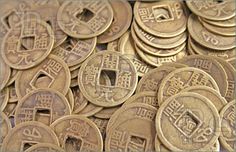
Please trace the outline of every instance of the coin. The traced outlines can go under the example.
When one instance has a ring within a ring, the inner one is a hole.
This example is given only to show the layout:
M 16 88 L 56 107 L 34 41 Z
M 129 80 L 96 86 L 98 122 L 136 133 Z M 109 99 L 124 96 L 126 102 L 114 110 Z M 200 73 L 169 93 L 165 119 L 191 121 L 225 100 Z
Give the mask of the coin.
M 64 61 L 54 55 L 49 55 L 42 63 L 35 67 L 27 70 L 21 71 L 18 78 L 17 78 L 15 83 L 16 87 L 16 92 L 18 97 L 21 98 L 28 93 L 38 88 L 51 88 L 56 90 L 62 93 L 62 94 L 66 94 L 68 92 L 70 81 L 70 73 L 68 68 Z
M 236 57 L 232 57 L 234 58 L 230 58 L 227 60 L 226 61 L 230 63 L 234 68 L 236 71 Z
M 236 18 L 235 19 L 236 16 L 235 16 L 231 18 L 226 20 L 218 20 L 220 21 L 214 20 L 210 20 L 203 18 L 202 19 L 203 21 L 216 26 L 225 27 L 232 27 L 236 26 L 235 20 Z
M 136 2 L 134 6 L 134 17 L 137 22 L 140 26 L 141 28 L 147 32 L 160 37 L 173 37 L 178 35 L 182 33 L 186 30 L 187 19 L 187 15 L 182 2 L 178 0 L 179 1 L 166 1 L 146 2 Z
M 78 81 L 77 80 L 78 78 L 77 77 L 72 79 L 71 80 L 70 87 L 74 87 L 78 86 Z
M 104 107 L 111 107 L 116 106 L 121 104 L 132 95 L 135 89 L 137 82 L 138 77 L 134 66 L 132 62 L 121 54 L 116 52 L 109 51 L 100 52 L 95 54 L 91 56 L 83 63 L 79 72 L 78 78 L 78 82 L 81 90 L 83 94 L 88 100 L 94 104 Z M 100 82 L 101 76 L 102 73 L 106 73 L 109 77 L 109 78 L 113 77 L 113 81 L 111 78 L 110 80 L 111 84 L 109 85 Z
M 234 100 L 230 102 L 222 109 L 220 113 L 220 117 L 222 121 L 221 122 L 221 130 L 220 141 L 223 147 L 228 151 L 234 151 L 235 149 L 236 134 L 235 133 L 235 115 L 236 105 L 235 98 Z
M 0 130 L 1 135 L 0 144 L 0 149 L 2 149 L 2 144 L 4 140 L 4 139 L 10 131 L 12 127 L 11 126 L 10 120 L 8 118 L 3 112 L 1 112 L 0 116 L 1 114 L 0 121 L 0 127 L 1 125 Z
M 101 134 L 99 130 L 95 124 L 92 121 L 85 117 L 75 115 L 71 115 L 69 116 L 65 116 L 55 121 L 51 126 L 58 137 L 59 141 L 61 147 L 65 149 L 65 151 L 94 151 L 98 152 L 102 151 L 103 147 L 103 143 Z
M 221 95 L 225 95 L 226 92 L 228 87 L 227 76 L 225 71 L 221 64 L 217 62 L 217 61 L 210 57 L 202 55 L 192 55 L 177 61 L 179 62 L 187 65 L 190 67 L 194 67 L 202 70 L 209 74 L 215 81 L 219 87 Z
M 223 107 L 227 104 L 227 101 L 219 94 L 220 93 L 215 90 L 209 87 L 203 86 L 192 86 L 190 87 L 189 87 L 181 91 L 182 92 L 193 92 L 201 95 L 209 99 L 209 101 L 211 101 L 218 111 L 219 113 Z
M 197 15 L 210 20 L 226 20 L 232 18 L 234 15 L 235 17 L 235 1 L 230 0 L 218 1 L 212 1 L 214 0 L 206 1 L 193 0 L 189 0 L 185 2 L 187 3 L 187 5 L 192 12 Z
M 49 143 L 53 144 L 58 145 L 58 140 L 55 134 L 51 128 L 39 122 L 34 122 L 36 121 L 32 122 L 28 122 L 22 123 L 13 128 L 9 134 L 5 137 L 2 147 L 2 151 L 6 152 L 7 151 L 15 152 L 24 151 L 33 145 L 37 144 L 38 143 Z
M 132 9 L 128 1 L 124 0 L 109 0 L 110 3 L 113 10 L 113 20 L 111 24 L 107 30 L 102 34 L 98 36 L 98 43 L 107 43 L 115 40 L 123 35 L 128 29 L 131 23 L 132 17 Z
M 172 151 L 192 151 L 196 150 L 199 151 L 203 151 L 208 149 L 214 145 L 220 134 L 220 120 L 218 112 L 212 103 L 205 97 L 198 94 L 187 92 L 183 92 L 185 93 L 180 93 L 171 97 L 164 102 L 158 110 L 156 120 L 156 124 L 157 134 L 162 143 Z
M 103 138 L 104 141 L 106 134 L 106 128 L 108 123 L 108 119 L 103 119 L 95 117 L 89 117 L 89 118 L 93 123 L 94 121 L 94 123 L 98 128 Z
M 74 104 L 73 113 L 77 114 L 78 113 L 83 109 L 85 108 L 89 101 L 84 97 L 78 86 L 74 87 L 71 88 L 73 94 L 74 100 Z
M 219 91 L 219 88 L 214 79 L 208 74 L 202 70 L 196 68 L 190 67 L 187 67 L 183 68 L 177 69 L 167 75 L 162 81 L 159 88 L 157 98 L 158 96 L 158 101 L 160 104 L 160 105 L 168 98 L 178 93 L 182 90 L 188 87 L 193 86 L 207 86 Z
M 158 152 L 171 152 L 165 145 L 161 143 L 160 139 L 158 137 L 156 133 L 155 140 L 155 150 Z
M 41 143 L 34 145 L 27 149 L 25 152 L 65 152 L 63 149 L 56 145 L 47 143 Z
M 235 37 L 231 36 L 224 36 L 210 32 L 211 31 L 206 30 L 195 15 L 191 14 L 188 21 L 188 30 L 191 37 L 200 44 L 208 48 L 210 48 L 216 50 L 225 50 L 232 49 L 236 47 L 235 42 Z
M 110 41 L 107 45 L 107 50 L 110 51 L 115 51 L 119 52 L 118 48 L 118 44 L 119 40 L 120 39 L 115 40 L 111 42 Z
M 77 78 L 79 70 L 79 69 L 79 68 L 72 71 L 70 71 L 71 77 L 71 79 Z
M 8 81 L 9 81 L 11 73 L 11 70 L 9 66 L 3 61 L 2 57 L 2 53 L 1 52 L 0 61 L 0 67 L 1 71 L 0 78 L 0 90 L 1 90 L 6 86 Z
M 9 86 L 14 83 L 19 74 L 19 71 L 15 69 L 12 69 L 11 67 L 11 71 L 10 74 L 11 72 L 10 77 L 6 85 L 7 86 Z
M 78 115 L 85 116 L 85 117 L 89 117 L 94 115 L 103 109 L 103 107 L 95 105 L 96 104 L 88 103 L 79 113 L 78 111 Z
M 72 91 L 71 88 L 70 88 L 67 93 L 66 96 L 65 96 L 69 104 L 71 111 L 71 113 L 74 109 L 75 101 L 74 100 L 74 96 Z
M 80 64 L 70 67 L 69 68 L 70 71 L 73 71 L 79 68 L 80 68 L 81 64 Z
M 77 38 L 88 38 L 95 37 L 103 33 L 111 25 L 113 17 L 113 11 L 111 6 L 107 0 L 87 1 L 81 0 L 77 1 L 71 0 L 69 1 L 65 1 L 61 6 L 58 11 L 57 18 L 58 23 L 61 29 L 67 34 L 72 37 Z
M 14 84 L 13 84 L 8 87 L 9 89 L 9 97 L 8 102 L 18 102 L 19 98 L 18 100 L 18 97 L 16 93 L 16 89 Z
M 0 109 L 2 112 L 5 108 L 8 102 L 9 98 L 9 88 L 6 88 L 0 91 L 0 102 L 1 100 L 0 105 Z
M 95 117 L 103 119 L 108 119 L 121 107 L 119 106 L 115 107 L 107 108 L 104 108 L 93 115 L 95 116 Z

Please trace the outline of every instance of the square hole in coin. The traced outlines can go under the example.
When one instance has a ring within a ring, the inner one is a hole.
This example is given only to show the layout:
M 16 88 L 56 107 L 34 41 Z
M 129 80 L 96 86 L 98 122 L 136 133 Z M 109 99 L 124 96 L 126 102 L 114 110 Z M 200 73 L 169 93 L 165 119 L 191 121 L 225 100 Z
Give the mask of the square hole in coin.
M 136 135 L 131 135 L 130 137 L 130 141 L 127 146 L 129 152 L 130 151 L 145 151 L 147 143 L 146 139 L 142 137 L 134 136 Z
M 81 149 L 82 144 L 82 140 L 80 139 L 69 136 L 68 136 L 65 142 L 65 151 L 72 152 L 79 152 Z
M 54 78 L 47 73 L 43 71 L 39 71 L 33 78 L 30 83 L 31 86 L 35 88 L 47 88 L 51 86 L 54 80 Z
M 158 22 L 162 22 L 169 21 L 174 19 L 173 15 L 171 11 L 171 8 L 169 6 L 165 5 L 162 5 L 158 6 L 153 6 L 152 9 L 153 14 L 156 21 Z
M 105 86 L 114 86 L 116 85 L 116 81 L 117 77 L 116 71 L 110 70 L 101 70 L 100 76 L 99 79 L 99 84 Z
M 18 50 L 23 51 L 29 51 L 33 49 L 34 49 L 34 47 L 35 37 L 33 36 L 29 36 L 21 38 L 21 40 L 20 49 Z
M 84 22 L 88 22 L 89 21 L 94 17 L 94 13 L 88 9 L 84 8 L 82 11 L 81 13 L 81 11 L 76 13 L 75 17 L 80 20 Z
M 34 121 L 38 121 L 43 123 L 47 125 L 50 125 L 52 123 L 51 120 L 51 110 L 49 109 L 45 109 L 39 108 L 37 109 L 36 109 L 34 117 Z

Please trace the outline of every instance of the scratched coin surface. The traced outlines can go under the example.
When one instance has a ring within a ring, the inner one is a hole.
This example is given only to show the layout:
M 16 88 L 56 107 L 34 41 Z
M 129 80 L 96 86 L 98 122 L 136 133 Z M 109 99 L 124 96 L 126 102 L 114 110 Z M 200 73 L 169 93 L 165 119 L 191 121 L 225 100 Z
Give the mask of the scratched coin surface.
M 24 151 L 30 147 L 31 146 L 38 143 L 49 143 L 57 145 L 59 144 L 58 140 L 56 135 L 51 128 L 39 122 L 32 121 L 34 122 L 25 122 L 18 125 L 14 127 L 4 140 L 2 147 L 2 151 L 7 152 L 7 151 L 11 152 L 15 152 Z
M 2 148 L 2 144 L 4 140 L 4 139 L 10 131 L 12 127 L 11 128 L 11 124 L 9 119 L 2 111 L 0 114 L 0 132 L 1 136 L 0 141 L 0 149 Z
M 187 14 L 185 10 L 184 9 L 183 2 L 179 1 L 180 0 L 174 1 L 168 0 L 170 1 L 143 2 L 136 2 L 134 6 L 134 17 L 137 22 L 140 26 L 141 28 L 147 32 L 160 37 L 173 37 L 178 35 L 182 33 L 186 30 L 187 18 Z
M 183 68 L 177 69 L 170 73 L 164 78 L 160 84 L 157 97 L 158 97 L 158 102 L 161 104 L 168 98 L 178 93 L 182 90 L 188 87 L 193 86 L 207 86 L 219 91 L 219 88 L 217 84 L 213 78 L 208 74 L 202 70 L 196 68 L 190 67 L 187 67 Z
M 94 104 L 105 107 L 111 107 L 116 106 L 121 104 L 132 95 L 135 89 L 137 82 L 138 78 L 136 70 L 132 62 L 121 54 L 116 52 L 109 51 L 100 52 L 95 54 L 90 57 L 83 63 L 79 72 L 78 78 L 78 82 L 81 90 L 83 94 L 88 100 Z M 102 73 L 106 73 L 109 78 L 111 83 L 108 85 L 100 81 Z
M 5 87 L 9 80 L 10 79 L 11 71 L 10 67 L 3 61 L 2 57 L 2 53 L 1 52 L 0 61 L 0 67 L 1 71 L 0 78 L 0 90 L 1 90 Z
M 27 149 L 25 152 L 65 152 L 64 149 L 63 149 L 58 146 L 53 144 L 44 143 L 41 143 L 34 145 Z
M 234 100 L 230 102 L 221 110 L 220 115 L 221 120 L 222 118 L 221 125 L 221 132 L 220 141 L 222 145 L 226 150 L 231 151 L 235 151 L 236 146 L 235 145 L 236 137 L 235 124 L 236 104 L 235 100 Z
M 219 115 L 217 110 L 211 102 L 205 97 L 194 93 L 186 92 L 184 93 L 180 93 L 171 97 L 164 102 L 160 107 L 157 113 L 156 124 L 157 134 L 162 143 L 172 151 L 192 151 L 196 150 L 199 151 L 203 151 L 212 147 L 218 138 L 220 134 L 220 120 Z
M 51 88 L 56 90 L 62 93 L 62 94 L 66 94 L 68 91 L 70 83 L 70 73 L 68 67 L 65 62 L 56 56 L 54 55 L 49 55 L 42 63 L 35 67 L 27 70 L 21 71 L 18 78 L 16 80 L 16 84 L 15 82 L 16 88 L 16 92 L 18 97 L 21 98 L 28 93 L 36 89 L 41 88 Z
M 49 126 L 51 124 L 56 120 L 61 117 L 65 115 L 70 115 L 71 113 L 71 109 L 69 104 L 65 96 L 64 96 L 60 93 L 52 89 L 38 89 L 23 97 L 19 102 L 16 108 L 15 115 L 15 124 L 17 125 L 23 122 L 30 121 L 37 121 Z
M 43 61 L 49 54 L 52 49 L 54 42 L 54 37 L 53 32 L 50 26 L 45 22 L 41 20 L 31 19 L 27 20 L 24 20 L 17 24 L 12 28 L 11 28 L 5 36 L 3 40 L 2 51 L 2 56 L 5 62 L 10 66 L 16 69 L 26 69 L 31 68 L 37 65 Z M 22 45 L 22 41 L 26 40 L 29 39 L 33 39 L 33 43 L 32 47 L 28 48 L 26 48 Z
M 113 20 L 111 24 L 107 30 L 105 32 L 98 36 L 98 43 L 107 43 L 115 40 L 124 34 L 128 29 L 131 23 L 132 17 L 132 9 L 128 1 L 124 0 L 109 0 L 109 4 L 110 3 L 113 10 Z M 111 15 L 109 14 L 108 14 L 106 15 Z
M 60 28 L 66 33 L 70 36 L 77 38 L 89 38 L 97 36 L 101 34 L 111 25 L 113 17 L 113 12 L 112 8 L 110 4 L 107 0 L 87 1 L 81 0 L 76 1 L 72 0 L 68 0 L 70 1 L 65 1 L 61 6 L 58 11 L 57 18 Z
M 52 130 L 53 129 L 57 136 L 59 140 L 60 146 L 67 151 L 86 151 L 97 152 L 101 152 L 103 148 L 103 143 L 101 134 L 99 130 L 95 124 L 92 121 L 85 117 L 74 115 L 69 115 L 71 116 L 66 116 L 59 119 L 54 122 L 51 126 Z

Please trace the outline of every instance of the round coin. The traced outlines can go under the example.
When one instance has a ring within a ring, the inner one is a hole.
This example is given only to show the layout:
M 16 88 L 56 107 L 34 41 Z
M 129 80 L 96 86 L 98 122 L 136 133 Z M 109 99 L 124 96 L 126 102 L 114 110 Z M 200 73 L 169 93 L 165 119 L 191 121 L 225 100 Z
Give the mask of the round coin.
M 203 151 L 212 147 L 218 138 L 220 134 L 220 120 L 218 112 L 212 103 L 205 97 L 194 93 L 186 92 L 184 93 L 180 93 L 171 97 L 164 102 L 158 110 L 156 120 L 156 124 L 157 134 L 162 143 L 172 151 Z
M 34 145 L 27 149 L 25 152 L 65 152 L 64 149 L 63 149 L 56 145 L 47 143 L 40 143 L 35 145 Z

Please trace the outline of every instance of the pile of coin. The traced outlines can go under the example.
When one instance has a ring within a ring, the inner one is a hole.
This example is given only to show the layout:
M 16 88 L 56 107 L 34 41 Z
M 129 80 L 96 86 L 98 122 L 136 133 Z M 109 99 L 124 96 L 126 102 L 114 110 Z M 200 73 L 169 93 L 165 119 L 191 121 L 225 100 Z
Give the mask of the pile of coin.
M 235 85 L 236 74 L 235 67 L 236 58 L 235 47 L 236 26 L 235 17 L 235 0 L 218 1 L 210 0 L 201 1 L 197 0 L 167 0 L 149 1 L 103 0 L 90 1 L 86 0 L 2 0 L 0 4 L 0 42 L 1 48 L 0 67 L 0 106 L 1 110 L 0 125 L 0 152 L 19 152 L 56 151 L 61 152 L 94 151 L 125 151 L 129 152 L 166 151 L 236 151 L 236 127 L 235 115 L 236 105 L 235 96 L 236 92 Z

